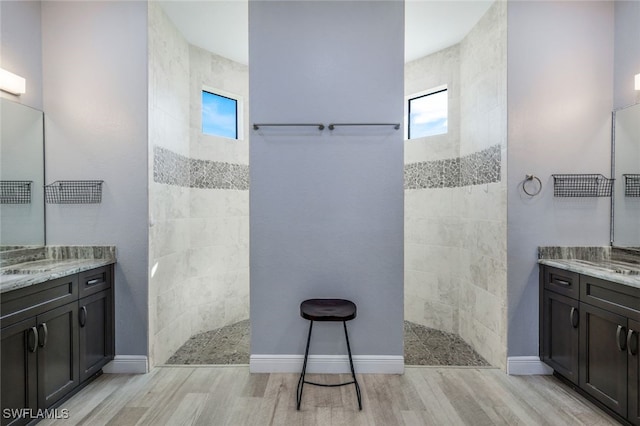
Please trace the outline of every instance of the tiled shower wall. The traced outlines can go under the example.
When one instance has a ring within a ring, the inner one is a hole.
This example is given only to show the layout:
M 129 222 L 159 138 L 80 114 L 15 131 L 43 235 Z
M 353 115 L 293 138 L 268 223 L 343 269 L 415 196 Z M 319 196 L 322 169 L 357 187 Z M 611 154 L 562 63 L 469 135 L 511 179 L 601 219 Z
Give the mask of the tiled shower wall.
M 248 88 L 247 67 L 209 53 L 188 44 L 155 2 L 149 5 L 149 161 L 150 273 L 149 294 L 150 336 L 149 349 L 151 366 L 161 364 L 193 334 L 225 325 L 248 317 L 248 144 L 246 139 L 239 141 L 200 135 L 200 92 L 204 85 L 243 97 L 245 108 Z
M 504 369 L 506 365 L 507 331 L 507 198 L 506 194 L 507 124 L 507 19 L 506 14 L 507 2 L 498 1 L 493 4 L 484 16 L 461 43 L 461 116 L 461 157 L 489 149 L 495 149 L 494 155 L 502 160 L 496 179 L 484 184 L 469 187 L 460 194 L 459 210 L 467 233 L 466 242 L 461 251 L 460 274 L 460 315 L 459 334 L 493 365 Z M 482 174 L 483 170 L 473 167 L 468 172 Z
M 493 365 L 504 368 L 506 361 L 506 33 L 506 2 L 496 2 L 460 44 L 408 64 L 406 68 L 405 89 L 407 95 L 444 84 L 449 85 L 449 134 L 407 141 L 405 145 L 405 318 L 423 325 L 457 333 Z
M 197 291 L 194 295 L 195 318 L 192 324 L 192 332 L 197 333 L 214 329 L 249 318 L 249 154 L 248 145 L 249 127 L 248 118 L 240 123 L 243 127 L 239 132 L 245 136 L 241 141 L 201 134 L 201 91 L 204 86 L 231 94 L 242 99 L 243 111 L 238 112 L 240 117 L 248 117 L 248 67 L 198 48 L 190 46 L 191 92 L 190 158 L 196 159 L 192 174 L 197 173 L 190 197 L 190 232 L 191 242 L 190 273 L 194 280 Z M 205 181 L 214 186 L 203 187 Z
M 170 22 L 156 2 L 148 2 L 149 20 L 149 154 L 149 295 L 149 346 L 150 366 L 163 363 L 173 349 L 179 347 L 183 338 L 188 338 L 191 327 L 190 315 L 187 308 L 189 304 L 188 290 L 191 286 L 188 272 L 189 256 L 189 201 L 190 191 L 188 187 L 157 182 L 154 178 L 154 147 L 161 147 L 182 156 L 189 156 L 189 77 L 188 44 Z
M 409 96 L 447 83 L 449 100 L 448 133 L 406 141 L 404 149 L 405 167 L 405 320 L 456 334 L 458 329 L 458 285 L 451 276 L 458 255 L 460 238 L 458 222 L 454 209 L 454 199 L 455 187 L 459 186 L 460 174 L 459 146 L 460 142 L 460 85 L 459 44 L 405 65 L 405 94 Z
M 407 95 L 447 83 L 450 96 L 448 134 L 405 142 L 405 320 L 459 334 L 493 365 L 504 367 L 506 348 L 506 223 L 505 166 L 506 152 L 505 5 L 497 1 L 462 43 L 406 65 L 405 86 Z M 150 364 L 162 364 L 190 335 L 248 317 L 249 270 L 248 265 L 248 142 L 206 136 L 200 133 L 200 91 L 203 85 L 242 96 L 245 114 L 248 108 L 248 68 L 189 45 L 153 1 L 149 7 L 149 58 L 150 80 L 149 98 L 150 224 Z M 249 134 L 247 119 L 244 124 L 244 136 Z

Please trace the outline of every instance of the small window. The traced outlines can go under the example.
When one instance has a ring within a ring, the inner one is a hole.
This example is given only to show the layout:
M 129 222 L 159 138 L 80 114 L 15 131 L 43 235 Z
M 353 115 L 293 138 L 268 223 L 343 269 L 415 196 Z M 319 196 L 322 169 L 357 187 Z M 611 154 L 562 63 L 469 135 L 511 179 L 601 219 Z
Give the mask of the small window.
M 447 133 L 448 121 L 448 93 L 446 88 L 434 92 L 408 99 L 408 138 L 413 139 Z
M 203 90 L 202 93 L 202 132 L 206 134 L 234 139 L 238 139 L 238 100 Z

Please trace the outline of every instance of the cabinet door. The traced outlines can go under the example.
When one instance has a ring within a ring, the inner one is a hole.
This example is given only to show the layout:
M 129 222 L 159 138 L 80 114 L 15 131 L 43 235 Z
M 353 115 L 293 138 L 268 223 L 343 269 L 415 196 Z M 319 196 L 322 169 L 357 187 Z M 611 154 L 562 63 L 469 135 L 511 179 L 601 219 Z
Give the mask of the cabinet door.
M 112 359 L 114 354 L 113 348 L 112 311 L 112 304 L 111 291 L 107 290 L 91 295 L 80 300 L 79 307 L 79 332 L 80 350 L 79 354 L 80 368 L 80 380 L 81 382 L 90 377 L 101 369 L 106 363 Z
M 627 318 L 584 303 L 580 303 L 580 356 L 582 361 L 580 367 L 580 385 L 583 389 L 612 410 L 624 417 L 627 415 L 627 367 L 626 336 Z
M 38 328 L 38 404 L 40 408 L 48 408 L 79 384 L 78 341 L 78 317 L 77 313 L 78 303 L 74 302 L 49 311 L 37 316 Z
M 35 411 L 37 407 L 37 352 L 38 348 L 36 322 L 34 317 L 1 329 L 1 391 L 2 425 L 21 425 L 27 423 L 27 419 L 15 415 L 17 411 L 7 413 L 5 410 L 12 410 L 29 409 Z
M 579 301 L 548 291 L 544 291 L 543 306 L 543 319 L 542 326 L 543 340 L 541 358 L 558 373 L 578 385 L 579 365 Z
M 635 425 L 640 425 L 640 356 L 639 352 L 640 338 L 640 322 L 628 320 L 627 345 L 628 360 L 629 370 L 628 395 L 628 420 Z

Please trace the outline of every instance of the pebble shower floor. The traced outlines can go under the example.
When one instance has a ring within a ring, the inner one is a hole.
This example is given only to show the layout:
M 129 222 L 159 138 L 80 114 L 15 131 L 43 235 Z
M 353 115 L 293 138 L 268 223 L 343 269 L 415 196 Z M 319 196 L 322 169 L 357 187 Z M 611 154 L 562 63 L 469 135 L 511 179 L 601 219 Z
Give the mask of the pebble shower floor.
M 405 320 L 404 325 L 404 353 L 406 365 L 451 366 L 490 366 L 487 362 L 457 335 L 425 327 Z M 171 364 L 202 365 L 234 364 L 249 364 L 249 349 L 250 333 L 249 320 L 244 320 L 231 325 L 192 336 L 166 363 Z

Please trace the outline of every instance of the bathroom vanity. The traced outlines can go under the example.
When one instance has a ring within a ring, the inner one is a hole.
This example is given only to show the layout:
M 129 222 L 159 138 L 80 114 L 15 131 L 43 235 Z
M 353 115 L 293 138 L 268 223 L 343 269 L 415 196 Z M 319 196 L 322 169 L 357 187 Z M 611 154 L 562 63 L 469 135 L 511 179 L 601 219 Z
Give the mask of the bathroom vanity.
M 0 267 L 1 310 L 0 314 L 2 385 L 1 403 L 3 411 L 2 425 L 22 425 L 36 419 L 38 411 L 54 407 L 83 387 L 102 372 L 102 367 L 114 358 L 114 341 L 113 282 L 115 257 L 103 258 L 46 258 Z M 6 416 L 6 409 L 25 409 L 20 416 Z
M 639 351 L 640 319 L 640 264 L 607 260 L 591 261 L 572 259 L 540 259 L 540 338 L 539 347 L 541 360 L 554 369 L 554 374 L 621 421 L 640 426 L 640 358 Z

